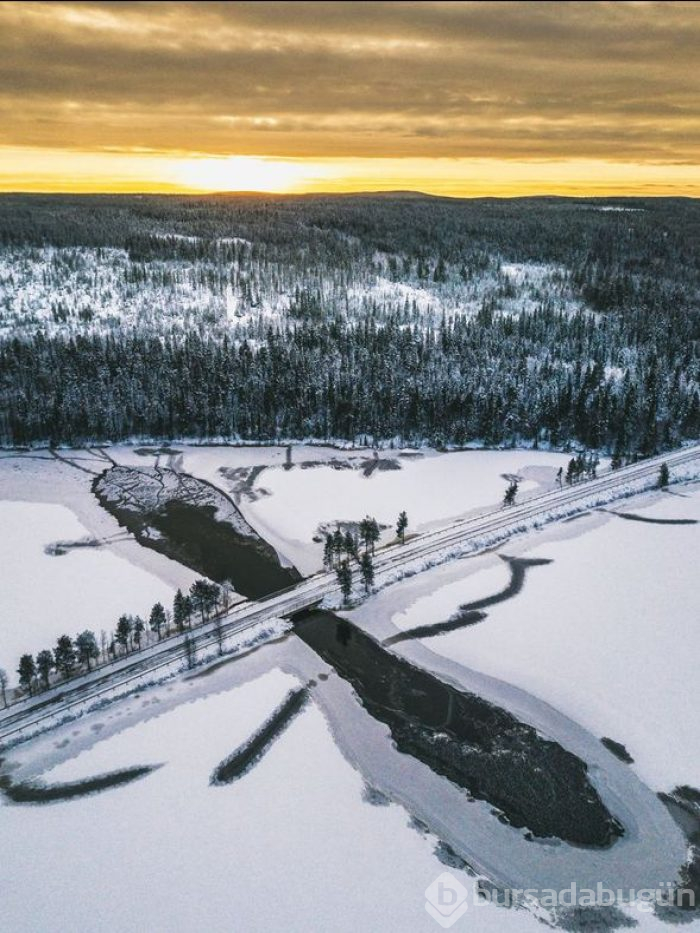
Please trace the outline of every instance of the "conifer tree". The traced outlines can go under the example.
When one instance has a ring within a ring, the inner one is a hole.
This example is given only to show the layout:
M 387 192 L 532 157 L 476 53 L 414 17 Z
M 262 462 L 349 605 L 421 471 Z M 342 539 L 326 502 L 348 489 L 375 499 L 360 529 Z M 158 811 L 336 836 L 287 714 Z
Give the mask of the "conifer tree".
M 44 649 L 37 654 L 36 661 L 36 665 L 37 671 L 43 683 L 44 689 L 48 689 L 50 682 L 50 675 L 54 667 L 54 657 L 51 651 Z
M 162 629 L 166 622 L 166 614 L 163 606 L 159 601 L 152 607 L 149 619 L 149 625 L 152 631 L 156 633 L 159 641 L 162 636 Z M 178 603 L 178 597 L 182 598 L 182 592 L 178 590 L 175 597 L 175 603 Z
M 54 650 L 54 659 L 56 670 L 62 675 L 64 679 L 68 679 L 74 671 L 77 661 L 77 657 L 75 647 L 71 638 L 67 635 L 63 635 L 58 638 L 56 646 Z
M 408 526 L 408 519 L 406 511 L 402 511 L 399 515 L 396 528 L 396 533 L 402 544 L 405 543 L 405 533 Z
M 23 654 L 20 659 L 18 668 L 19 682 L 21 686 L 27 688 L 31 697 L 33 690 L 33 682 L 36 675 L 36 667 L 32 655 L 28 654 Z

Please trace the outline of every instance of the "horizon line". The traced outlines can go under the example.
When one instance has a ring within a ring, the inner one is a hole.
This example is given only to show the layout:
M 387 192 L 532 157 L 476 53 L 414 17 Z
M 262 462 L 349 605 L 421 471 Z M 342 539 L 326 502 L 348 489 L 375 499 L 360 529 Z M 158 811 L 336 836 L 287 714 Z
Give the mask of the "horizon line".
M 684 194 L 632 194 L 626 193 L 588 194 L 534 193 L 526 194 L 440 194 L 418 189 L 371 189 L 355 191 L 306 191 L 284 192 L 270 190 L 222 189 L 200 190 L 186 189 L 178 190 L 136 189 L 132 191 L 118 191 L 97 188 L 90 190 L 15 188 L 0 190 L 0 196 L 15 196 L 104 197 L 232 197 L 289 199 L 318 198 L 405 197 L 459 201 L 496 200 L 501 201 L 524 200 L 571 200 L 582 201 L 622 199 L 631 200 L 669 200 L 673 199 L 700 200 L 700 195 Z

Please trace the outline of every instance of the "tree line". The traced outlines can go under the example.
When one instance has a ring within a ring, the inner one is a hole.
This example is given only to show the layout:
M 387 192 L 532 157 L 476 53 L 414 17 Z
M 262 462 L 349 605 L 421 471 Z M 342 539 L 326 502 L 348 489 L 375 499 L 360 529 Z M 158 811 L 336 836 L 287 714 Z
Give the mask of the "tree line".
M 187 631 L 197 624 L 202 625 L 210 619 L 213 613 L 227 609 L 232 591 L 229 586 L 221 586 L 199 578 L 191 586 L 187 594 L 177 589 L 171 609 L 166 609 L 161 602 L 155 602 L 146 621 L 139 615 L 122 614 L 111 632 L 101 631 L 99 642 L 94 631 L 86 630 L 73 637 L 66 634 L 59 636 L 54 647 L 41 650 L 36 656 L 26 653 L 21 655 L 17 670 L 20 687 L 30 695 L 37 689 L 49 689 L 55 676 L 65 681 L 79 673 L 91 671 L 98 663 L 106 663 L 139 651 L 148 644 L 160 640 L 173 632 L 179 634 Z M 0 696 L 6 706 L 7 674 L 0 669 Z M 221 625 L 214 625 L 220 654 L 223 649 L 223 631 Z
M 398 439 L 400 443 L 465 444 L 477 440 L 490 445 L 549 444 L 558 447 L 573 443 L 617 453 L 650 453 L 700 435 L 700 317 L 660 316 L 650 331 L 641 316 L 601 319 L 542 310 L 514 320 L 506 317 L 454 318 L 435 328 L 407 328 L 392 320 L 301 324 L 284 333 L 271 329 L 257 345 L 214 340 L 196 333 L 162 340 L 128 332 L 67 339 L 36 337 L 0 342 L 0 443 L 19 446 L 40 443 L 74 445 L 139 436 L 160 439 L 219 437 L 273 442 L 294 437 Z

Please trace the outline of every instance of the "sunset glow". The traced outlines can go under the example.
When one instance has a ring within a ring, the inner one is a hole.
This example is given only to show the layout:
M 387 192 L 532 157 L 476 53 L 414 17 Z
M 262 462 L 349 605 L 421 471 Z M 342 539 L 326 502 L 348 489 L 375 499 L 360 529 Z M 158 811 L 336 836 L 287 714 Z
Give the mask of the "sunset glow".
M 157 4 L 0 2 L 0 190 L 57 191 L 246 191 L 293 192 L 416 189 L 445 195 L 586 194 L 700 194 L 700 88 L 695 58 L 700 12 L 693 3 L 409 3 Z

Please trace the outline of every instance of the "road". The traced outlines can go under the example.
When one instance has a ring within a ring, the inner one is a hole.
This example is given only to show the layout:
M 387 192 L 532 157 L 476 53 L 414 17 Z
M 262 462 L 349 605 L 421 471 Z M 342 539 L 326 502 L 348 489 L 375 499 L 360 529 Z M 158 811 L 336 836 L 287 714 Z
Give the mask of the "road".
M 395 544 L 378 550 L 375 556 L 375 579 L 398 577 L 410 567 L 415 571 L 423 564 L 434 564 L 450 554 L 478 550 L 542 522 L 557 520 L 588 510 L 593 502 L 610 502 L 629 494 L 629 486 L 651 481 L 656 477 L 661 463 L 666 462 L 671 471 L 700 463 L 700 444 L 643 461 L 577 484 L 530 497 L 513 507 L 493 509 L 474 516 L 458 519 L 412 538 L 404 544 Z M 186 658 L 183 634 L 171 636 L 143 650 L 76 677 L 67 684 L 58 684 L 37 696 L 23 699 L 0 713 L 0 747 L 55 724 L 71 714 L 76 714 L 86 705 L 109 699 L 175 671 Z M 224 637 L 237 635 L 265 620 L 288 617 L 317 605 L 327 596 L 337 593 L 337 580 L 334 572 L 319 572 L 297 584 L 259 600 L 239 602 L 228 611 L 220 622 Z M 213 621 L 190 633 L 198 653 L 217 644 L 218 638 Z

